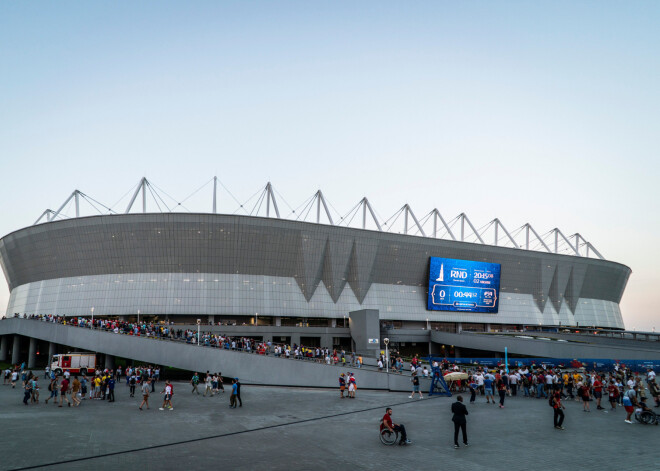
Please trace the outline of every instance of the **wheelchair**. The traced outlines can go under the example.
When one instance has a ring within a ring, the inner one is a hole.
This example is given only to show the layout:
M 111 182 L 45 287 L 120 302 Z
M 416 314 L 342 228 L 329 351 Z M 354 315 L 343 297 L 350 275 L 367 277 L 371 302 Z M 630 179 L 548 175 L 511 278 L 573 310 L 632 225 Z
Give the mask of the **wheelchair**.
M 399 440 L 399 431 L 390 431 L 387 427 L 383 427 L 380 431 L 379 435 L 381 443 L 388 446 L 395 445 Z
M 654 412 L 650 410 L 642 410 L 638 409 L 635 413 L 635 417 L 636 421 L 642 424 L 647 425 L 659 425 L 660 419 L 659 421 L 658 415 Z

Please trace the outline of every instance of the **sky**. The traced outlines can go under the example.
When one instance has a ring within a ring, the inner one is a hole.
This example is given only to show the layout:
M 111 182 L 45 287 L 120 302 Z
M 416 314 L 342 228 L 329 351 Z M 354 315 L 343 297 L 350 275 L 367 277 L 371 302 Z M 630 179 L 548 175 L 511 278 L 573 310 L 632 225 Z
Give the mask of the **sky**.
M 0 2 L 0 236 L 32 224 L 46 208 L 57 209 L 75 188 L 119 212 L 125 211 L 131 189 L 144 176 L 166 194 L 165 202 L 182 210 L 210 212 L 213 175 L 223 183 L 217 197 L 219 212 L 233 212 L 271 181 L 284 217 L 320 188 L 338 215 L 345 215 L 365 195 L 384 221 L 407 202 L 419 218 L 437 207 L 448 221 L 464 211 L 478 228 L 498 217 L 510 232 L 528 222 L 541 234 L 557 227 L 567 236 L 578 232 L 607 258 L 633 269 L 621 306 L 627 329 L 659 329 L 656 288 L 660 285 L 658 238 L 660 231 L 659 150 L 660 108 L 660 3 L 653 1 L 294 2 L 122 1 Z M 0 315 L 4 311 L 10 293 L 0 281 Z M 94 208 L 82 205 L 85 214 L 95 214 Z

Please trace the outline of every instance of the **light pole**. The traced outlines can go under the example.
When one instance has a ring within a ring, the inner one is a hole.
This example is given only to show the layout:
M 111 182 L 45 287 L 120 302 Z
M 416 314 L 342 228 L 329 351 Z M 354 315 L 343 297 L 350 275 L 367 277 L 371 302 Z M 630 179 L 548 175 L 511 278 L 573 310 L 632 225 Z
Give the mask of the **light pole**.
M 201 319 L 197 319 L 198 331 L 197 342 L 198 346 L 201 345 L 200 340 L 200 333 Z
M 92 328 L 93 328 L 94 312 L 94 307 L 91 307 L 91 314 Z
M 258 326 L 258 312 L 255 312 L 255 327 Z
M 385 351 L 386 361 L 386 373 L 389 373 L 389 352 L 388 350 L 389 338 L 384 338 L 383 340 L 385 344 L 386 352 Z
M 140 310 L 137 310 L 137 323 L 139 327 L 139 322 L 140 324 L 139 320 Z
M 346 317 L 344 314 L 343 319 L 343 326 L 345 329 L 346 325 Z

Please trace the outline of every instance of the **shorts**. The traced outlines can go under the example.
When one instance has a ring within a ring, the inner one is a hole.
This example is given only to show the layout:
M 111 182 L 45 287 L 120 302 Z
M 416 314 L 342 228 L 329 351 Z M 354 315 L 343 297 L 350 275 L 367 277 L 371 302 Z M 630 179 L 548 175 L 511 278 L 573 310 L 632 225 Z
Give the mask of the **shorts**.
M 413 385 L 413 392 L 419 392 L 419 385 Z
M 602 398 L 602 391 L 595 391 L 593 392 L 594 398 L 598 399 L 601 398 Z
M 628 413 L 633 413 L 634 411 L 634 407 L 632 406 L 624 406 L 625 411 Z
M 345 386 L 340 386 L 340 390 L 343 391 L 345 390 Z
M 166 394 L 164 400 L 167 401 L 171 400 L 171 396 L 170 394 Z
M 143 399 L 148 400 L 149 396 L 148 394 L 143 394 Z

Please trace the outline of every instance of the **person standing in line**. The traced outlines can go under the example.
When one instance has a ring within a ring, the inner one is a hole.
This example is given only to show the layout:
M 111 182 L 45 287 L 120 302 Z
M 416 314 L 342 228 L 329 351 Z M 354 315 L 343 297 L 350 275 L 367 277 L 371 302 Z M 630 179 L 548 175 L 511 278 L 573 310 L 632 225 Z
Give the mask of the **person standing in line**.
M 149 403 L 148 403 L 150 392 L 150 388 L 149 379 L 142 381 L 141 391 L 142 389 L 143 400 L 139 407 L 139 410 L 142 410 L 142 407 L 146 404 L 147 409 L 149 409 Z
M 345 374 L 343 373 L 341 373 L 339 379 L 340 394 L 340 398 L 344 398 L 345 397 L 344 394 L 346 387 Z
M 195 392 L 199 395 L 200 394 L 198 390 L 199 378 L 198 374 L 199 373 L 195 372 L 190 382 L 192 385 L 192 389 L 191 393 L 194 394 Z
M 239 378 L 235 378 L 236 382 L 236 393 L 237 397 L 236 398 L 239 404 L 239 407 L 242 407 L 241 392 L 241 384 Z
M 230 408 L 236 408 L 236 404 L 237 400 L 236 401 L 237 394 L 237 390 L 236 379 L 232 379 L 232 392 L 230 398 Z
M 564 427 L 562 426 L 564 419 L 564 413 L 565 407 L 561 403 L 561 392 L 562 391 L 558 390 L 553 393 L 551 400 L 551 402 L 554 412 L 554 428 L 557 429 L 564 430 Z
M 457 449 L 459 448 L 458 440 L 459 430 L 462 431 L 463 442 L 465 446 L 469 445 L 467 437 L 466 426 L 466 417 L 469 413 L 466 407 L 463 403 L 463 397 L 459 395 L 456 402 L 452 404 L 451 409 L 453 415 L 452 420 L 454 423 L 454 448 Z

